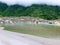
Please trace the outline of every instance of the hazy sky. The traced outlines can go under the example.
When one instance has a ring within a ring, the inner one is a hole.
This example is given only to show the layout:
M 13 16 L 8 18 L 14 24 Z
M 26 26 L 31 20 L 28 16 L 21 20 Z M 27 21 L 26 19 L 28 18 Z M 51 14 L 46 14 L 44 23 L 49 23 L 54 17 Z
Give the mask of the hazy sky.
M 4 2 L 8 4 L 9 5 L 18 4 L 26 6 L 28 6 L 32 4 L 44 4 L 55 5 L 59 5 L 60 7 L 60 0 L 0 0 L 0 2 Z

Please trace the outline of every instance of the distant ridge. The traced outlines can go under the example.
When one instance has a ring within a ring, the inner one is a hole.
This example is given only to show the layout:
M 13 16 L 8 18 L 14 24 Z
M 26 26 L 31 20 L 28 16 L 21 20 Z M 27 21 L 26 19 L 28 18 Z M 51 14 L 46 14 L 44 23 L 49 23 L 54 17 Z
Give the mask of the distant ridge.
M 60 6 L 55 6 L 43 4 L 32 4 L 31 6 L 25 7 L 17 4 L 8 6 L 7 4 L 0 2 L 0 17 L 16 17 L 25 16 L 29 16 L 39 18 L 48 19 L 46 20 L 51 20 L 60 19 Z

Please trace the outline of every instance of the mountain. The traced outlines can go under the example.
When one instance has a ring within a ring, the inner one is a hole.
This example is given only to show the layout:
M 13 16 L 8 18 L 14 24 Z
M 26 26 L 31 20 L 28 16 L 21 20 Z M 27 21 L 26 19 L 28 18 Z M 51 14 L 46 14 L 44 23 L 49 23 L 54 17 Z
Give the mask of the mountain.
M 30 6 L 26 7 L 22 6 L 17 4 L 8 6 L 7 4 L 0 2 L 0 16 L 4 17 L 8 16 L 6 17 L 10 17 L 11 15 L 11 17 L 16 16 L 14 17 L 18 16 L 16 17 L 25 16 L 29 16 L 39 18 L 48 19 L 46 20 L 51 20 L 60 19 L 60 6 L 55 6 L 43 4 L 34 4 Z

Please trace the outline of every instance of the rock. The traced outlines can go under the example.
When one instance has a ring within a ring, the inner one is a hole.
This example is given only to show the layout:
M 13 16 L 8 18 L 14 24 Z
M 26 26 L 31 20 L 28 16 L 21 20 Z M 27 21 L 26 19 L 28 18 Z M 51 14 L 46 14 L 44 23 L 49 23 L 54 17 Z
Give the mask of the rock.
M 4 28 L 5 27 L 0 27 L 0 30 L 3 30 Z

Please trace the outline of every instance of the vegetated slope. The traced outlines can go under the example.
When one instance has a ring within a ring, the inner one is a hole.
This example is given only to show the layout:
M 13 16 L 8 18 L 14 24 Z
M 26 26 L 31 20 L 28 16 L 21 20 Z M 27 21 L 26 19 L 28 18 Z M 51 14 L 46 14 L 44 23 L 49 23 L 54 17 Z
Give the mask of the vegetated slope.
M 29 16 L 41 18 L 49 20 L 59 19 L 60 17 L 60 6 L 55 6 L 43 4 L 34 4 L 30 6 L 26 7 L 22 6 L 17 4 L 8 6 L 7 4 L 3 3 L 0 2 L 0 16 L 9 16 L 7 17 L 14 16 Z
M 4 11 L 8 8 L 8 5 L 4 3 L 0 2 L 0 16 L 4 16 L 2 15 Z

